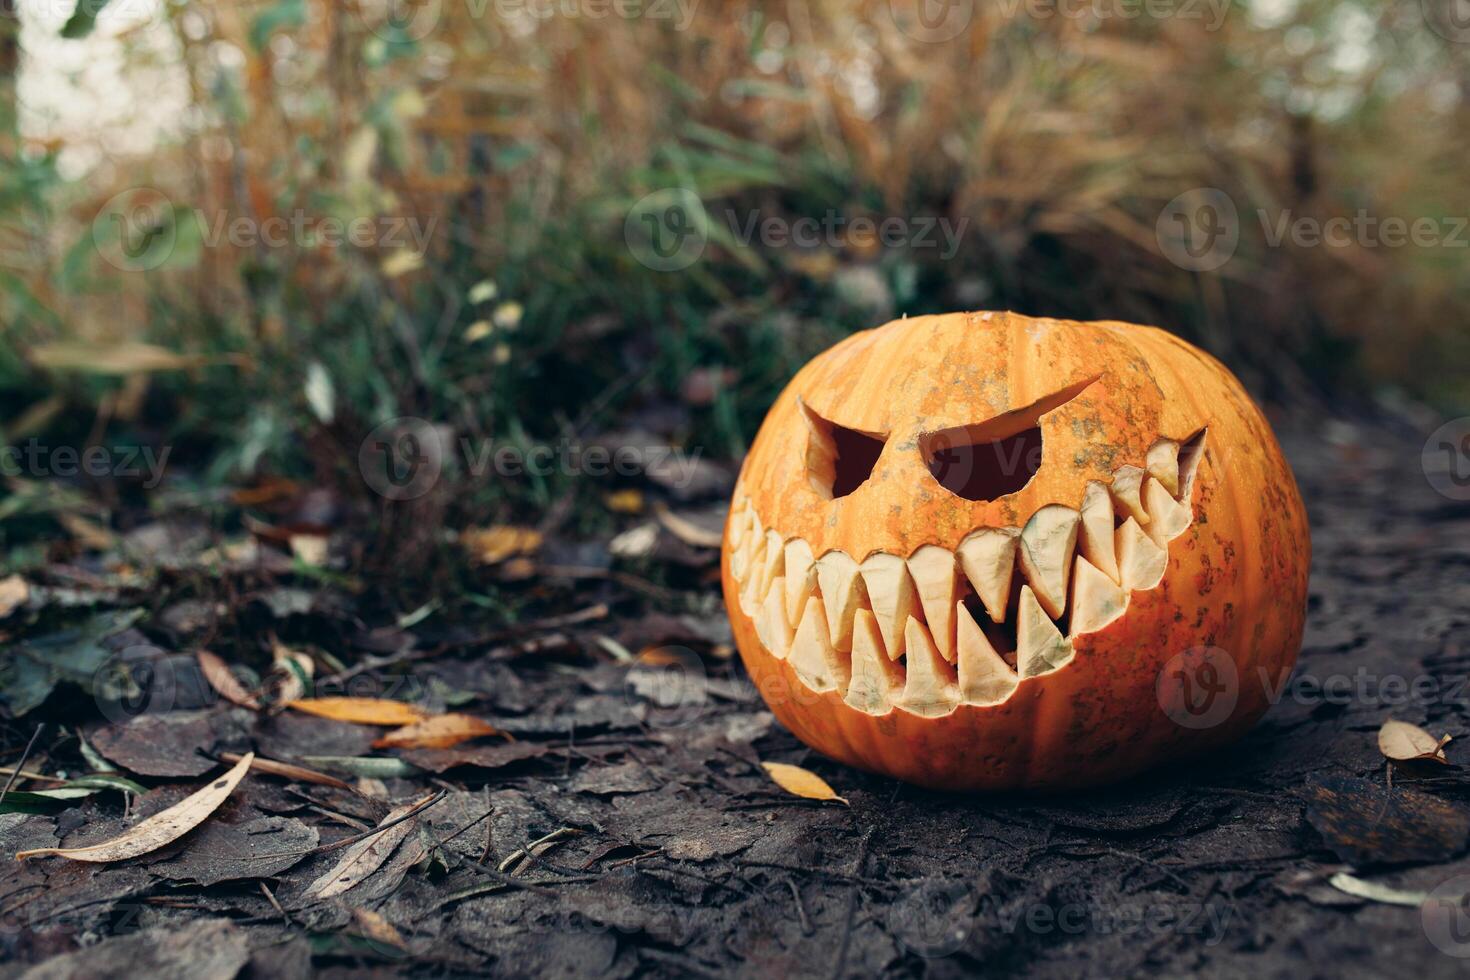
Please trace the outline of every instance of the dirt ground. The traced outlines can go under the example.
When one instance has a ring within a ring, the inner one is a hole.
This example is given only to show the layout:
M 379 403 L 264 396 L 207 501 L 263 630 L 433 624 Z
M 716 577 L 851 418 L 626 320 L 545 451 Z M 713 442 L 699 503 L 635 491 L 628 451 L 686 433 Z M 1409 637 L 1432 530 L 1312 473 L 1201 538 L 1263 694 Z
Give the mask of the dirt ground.
M 1069 797 L 946 797 L 847 769 L 809 752 L 772 720 L 734 662 L 704 655 L 628 668 L 595 639 L 626 610 L 637 581 L 585 580 L 566 595 L 565 609 L 512 638 L 418 632 L 409 646 L 380 631 L 341 632 L 342 645 L 382 666 L 353 675 L 381 694 L 391 678 L 455 710 L 472 710 L 514 737 L 384 754 L 370 744 L 384 730 L 300 714 L 256 712 L 213 697 L 181 665 L 168 711 L 94 713 L 81 726 L 95 752 L 146 787 L 131 815 L 160 811 L 219 770 L 218 753 L 247 751 L 339 774 L 351 789 L 256 773 L 196 832 L 139 859 L 95 866 L 50 856 L 0 865 L 0 940 L 5 974 L 45 977 L 288 977 L 324 974 L 551 976 L 1182 976 L 1447 976 L 1464 971 L 1470 943 L 1457 912 L 1422 898 L 1469 893 L 1470 788 L 1455 740 L 1446 766 L 1386 768 L 1375 735 L 1388 716 L 1460 738 L 1465 731 L 1470 642 L 1470 508 L 1437 495 L 1421 473 L 1419 439 L 1387 427 L 1338 425 L 1285 439 L 1310 511 L 1315 549 L 1307 634 L 1297 674 L 1263 722 L 1233 749 L 1101 792 Z M 0 850 L 96 843 L 125 827 L 120 794 L 104 792 L 56 813 L 0 815 Z M 311 889 L 350 848 L 322 849 L 378 824 L 395 804 L 432 795 L 426 808 L 386 833 L 361 882 L 335 899 L 314 900 Z M 718 632 L 722 615 L 710 594 L 705 617 L 640 613 L 616 634 L 621 648 L 639 650 L 640 638 Z M 795 762 L 823 776 L 850 806 L 786 795 L 763 774 L 759 761 Z M 278 589 L 262 598 L 272 616 L 324 616 L 320 598 Z M 364 770 L 368 757 L 388 757 L 388 768 Z

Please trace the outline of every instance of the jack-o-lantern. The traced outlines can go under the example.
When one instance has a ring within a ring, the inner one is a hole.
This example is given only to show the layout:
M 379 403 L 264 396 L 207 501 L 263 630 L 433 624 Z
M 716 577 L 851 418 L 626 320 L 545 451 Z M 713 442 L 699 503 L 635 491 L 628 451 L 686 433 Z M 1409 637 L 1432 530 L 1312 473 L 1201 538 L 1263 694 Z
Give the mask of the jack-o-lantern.
M 1186 342 L 1158 329 L 1115 322 L 1079 323 L 993 312 L 904 319 L 848 338 L 806 364 L 771 408 L 743 465 L 726 529 L 722 580 L 734 634 L 747 669 L 776 716 L 808 745 L 842 762 L 939 789 L 1065 788 L 1102 783 L 1239 736 L 1262 714 L 1294 664 L 1304 622 L 1309 542 L 1301 496 L 1264 417 L 1227 368 Z

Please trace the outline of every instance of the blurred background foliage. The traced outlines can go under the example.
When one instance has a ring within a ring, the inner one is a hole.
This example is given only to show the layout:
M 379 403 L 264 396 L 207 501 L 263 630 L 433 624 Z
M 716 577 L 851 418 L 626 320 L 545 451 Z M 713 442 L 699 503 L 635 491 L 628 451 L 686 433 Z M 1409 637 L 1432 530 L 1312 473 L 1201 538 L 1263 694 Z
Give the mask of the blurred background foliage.
M 1270 246 L 1255 213 L 1451 219 L 1465 212 L 1470 50 L 1429 29 L 1421 3 L 1317 0 L 1185 4 L 1196 16 L 1043 16 L 1024 3 L 978 3 L 964 33 L 940 44 L 920 39 L 902 2 L 660 2 L 642 16 L 592 15 L 596 2 L 187 0 L 0 0 L 4 133 L 0 138 L 0 428 L 11 445 L 34 435 L 83 445 L 103 439 L 169 444 L 201 488 L 283 475 L 348 486 L 362 435 L 389 416 L 418 415 L 465 435 L 522 444 L 634 429 L 715 457 L 738 457 L 774 394 L 801 362 L 845 333 L 900 315 L 972 307 L 1162 324 L 1224 356 L 1264 398 L 1291 405 L 1366 404 L 1383 392 L 1453 411 L 1470 404 L 1470 280 L 1464 247 Z M 790 218 L 831 214 L 965 220 L 959 251 L 886 247 L 854 235 L 812 248 L 739 243 L 730 229 L 750 216 Z M 1216 272 L 1187 272 L 1161 255 L 1154 224 L 1171 198 L 1209 186 L 1227 192 L 1242 214 L 1239 250 Z M 624 238 L 624 218 L 643 195 L 670 187 L 692 191 L 710 218 L 711 242 L 689 269 L 662 273 L 639 264 Z M 563 492 L 555 483 L 499 480 L 468 488 L 448 506 L 498 514 L 544 510 Z M 323 241 L 322 221 L 372 218 L 388 233 L 360 246 Z M 285 243 L 232 241 L 228 227 L 301 216 Z M 145 205 L 161 216 L 156 239 L 128 242 L 116 211 Z M 391 231 L 424 233 L 424 249 Z

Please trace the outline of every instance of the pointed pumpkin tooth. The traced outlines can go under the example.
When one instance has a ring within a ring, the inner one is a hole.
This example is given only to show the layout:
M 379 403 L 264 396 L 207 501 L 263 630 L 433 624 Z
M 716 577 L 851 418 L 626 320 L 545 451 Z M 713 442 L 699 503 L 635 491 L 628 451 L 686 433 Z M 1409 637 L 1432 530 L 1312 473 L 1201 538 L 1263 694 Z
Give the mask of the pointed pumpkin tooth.
M 783 579 L 779 578 L 768 594 L 754 621 L 757 636 L 766 650 L 778 659 L 784 660 L 788 655 L 793 637 L 793 629 L 787 620 L 783 606 Z
M 958 684 L 963 699 L 966 703 L 985 705 L 1000 703 L 1008 698 L 1018 684 L 1018 676 L 993 648 L 963 602 L 958 602 L 955 610 L 957 642 Z
M 1192 522 L 1191 509 L 1178 502 L 1160 482 L 1151 478 L 1144 483 L 1144 503 L 1151 521 L 1145 530 L 1154 543 L 1162 548 L 1167 548 L 1168 542 L 1184 533 Z
M 1021 678 L 1035 677 L 1052 671 L 1067 663 L 1073 652 L 1070 642 L 1063 637 L 1053 621 L 1049 618 L 1029 586 L 1022 586 L 1018 613 L 1017 638 L 1017 668 Z
M 857 609 L 851 628 L 851 677 L 844 700 L 850 706 L 871 715 L 885 715 L 901 696 L 905 681 L 902 669 L 888 658 L 876 621 L 869 609 Z
M 755 568 L 756 589 L 755 595 L 758 602 L 763 602 L 775 578 L 784 574 L 784 546 L 780 536 L 775 530 L 766 531 L 764 545 L 763 562 Z
M 844 651 L 851 650 L 853 642 L 854 615 L 858 610 L 862 593 L 859 567 L 855 561 L 843 552 L 829 552 L 816 561 L 817 582 L 820 589 L 827 618 L 830 637 L 835 648 Z
M 954 668 L 941 657 L 927 629 L 911 616 L 905 624 L 906 660 L 906 681 L 900 704 L 906 711 L 926 717 L 935 717 L 950 714 L 959 703 L 960 693 Z
M 1153 588 L 1159 584 L 1167 567 L 1168 553 L 1154 543 L 1139 525 L 1130 517 L 1117 530 L 1117 554 L 1122 588 L 1131 591 L 1145 591 Z
M 876 553 L 862 563 L 859 567 L 889 658 L 896 661 L 905 651 L 905 624 L 908 619 L 920 615 L 915 586 L 902 559 L 890 554 Z
M 1023 572 L 1035 595 L 1050 616 L 1059 619 L 1066 607 L 1068 583 L 1080 524 L 1080 513 L 1068 507 L 1052 504 L 1040 508 L 1027 523 L 1021 534 L 1020 560 Z
M 1092 482 L 1087 485 L 1081 510 L 1081 523 L 1079 531 L 1079 551 L 1092 565 L 1117 582 L 1118 572 L 1115 555 L 1114 514 L 1112 502 L 1105 485 L 1098 482 Z
M 1009 600 L 1020 531 L 1014 528 L 985 528 L 972 533 L 961 542 L 957 552 L 960 565 L 982 602 L 992 621 L 996 623 L 1004 623 L 1007 604 Z
M 941 655 L 951 663 L 955 662 L 953 609 L 957 599 L 956 563 L 954 554 L 940 547 L 926 545 L 918 549 L 907 561 L 908 570 L 913 580 L 929 631 Z
M 1166 489 L 1171 496 L 1177 496 L 1179 489 L 1179 443 L 1173 440 L 1161 439 L 1150 448 L 1146 456 L 1146 466 L 1148 473 Z
M 746 536 L 749 518 L 745 505 L 742 503 L 732 510 L 728 523 L 727 543 L 732 553 L 738 551 Z
M 1207 429 L 1202 429 L 1184 443 L 1179 452 L 1179 472 L 1180 492 L 1178 496 L 1181 503 L 1192 508 L 1192 493 L 1199 466 L 1203 459 Z
M 812 593 L 815 581 L 815 566 L 810 545 L 802 539 L 794 539 L 784 545 L 784 572 L 785 606 L 788 620 L 793 627 L 799 624 L 805 602 Z
M 753 537 L 751 542 L 747 545 L 748 550 L 743 579 L 741 583 L 740 600 L 742 609 L 749 616 L 759 608 L 764 599 L 764 593 L 758 591 L 759 581 L 765 565 L 765 539 L 763 535 Z
M 1073 577 L 1073 596 L 1070 628 L 1072 636 L 1099 631 L 1121 616 L 1127 609 L 1128 595 L 1121 587 L 1082 556 L 1077 557 Z
M 1146 475 L 1145 471 L 1138 467 L 1129 465 L 1121 467 L 1115 472 L 1113 481 L 1109 489 L 1113 498 L 1115 511 L 1121 516 L 1134 518 L 1141 527 L 1148 525 L 1149 519 L 1141 499 L 1141 489 L 1143 480 Z
M 821 692 L 846 689 L 849 681 L 850 671 L 847 659 L 832 647 L 827 627 L 826 616 L 819 596 L 813 596 L 806 604 L 806 610 L 792 641 L 789 662 L 803 683 L 813 691 Z

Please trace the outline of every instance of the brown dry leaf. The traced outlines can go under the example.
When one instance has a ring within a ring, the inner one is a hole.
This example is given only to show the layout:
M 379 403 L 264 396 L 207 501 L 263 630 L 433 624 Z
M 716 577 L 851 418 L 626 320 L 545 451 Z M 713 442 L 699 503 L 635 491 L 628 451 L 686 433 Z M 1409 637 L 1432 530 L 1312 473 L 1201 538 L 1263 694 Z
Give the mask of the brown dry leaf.
M 16 857 L 19 861 L 34 856 L 55 855 L 79 861 L 97 863 L 125 860 L 153 851 L 177 839 L 204 821 L 226 800 L 248 771 L 254 758 L 253 753 L 248 753 L 230 770 L 207 786 L 172 806 L 144 820 L 117 837 L 99 844 L 75 848 L 42 848 L 18 852 Z
M 361 907 L 354 907 L 351 911 L 355 926 L 355 934 L 367 939 L 406 951 L 406 943 L 399 931 L 385 918 L 377 912 Z
M 1438 739 L 1423 729 L 1410 723 L 1390 719 L 1385 721 L 1378 734 L 1378 748 L 1386 758 L 1396 761 L 1408 761 L 1427 760 L 1448 764 L 1443 747 L 1451 740 L 1451 736 L 1445 735 Z
M 222 697 L 234 704 L 258 710 L 261 706 L 257 698 L 247 690 L 230 669 L 227 663 L 217 655 L 210 651 L 201 649 L 195 654 L 201 671 L 212 688 Z
M 824 801 L 836 801 L 849 806 L 845 798 L 837 795 L 833 789 L 819 776 L 799 766 L 774 762 L 762 762 L 761 764 L 775 783 L 792 794 L 803 798 Z
M 35 366 L 55 370 L 72 370 L 88 373 L 114 376 L 192 368 L 208 363 L 210 358 L 178 354 L 158 346 L 139 342 L 124 342 L 109 347 L 85 343 L 57 343 L 38 346 L 31 349 L 29 359 Z
M 716 549 L 720 548 L 723 540 L 723 516 L 713 520 L 710 513 L 698 513 L 682 514 L 672 511 L 661 504 L 656 508 L 656 516 L 666 529 L 682 542 L 693 547 Z
M 298 699 L 290 702 L 288 707 L 314 715 L 340 721 L 368 725 L 398 726 L 411 725 L 427 717 L 426 713 L 417 707 L 408 703 L 386 699 L 354 697 L 324 697 L 318 698 Z
M 76 541 L 85 548 L 96 551 L 109 551 L 116 546 L 116 537 L 111 530 L 99 523 L 76 514 L 68 513 L 59 513 L 55 518 Z
M 347 790 L 354 789 L 351 785 L 343 780 L 300 766 L 266 758 L 256 757 L 251 766 L 252 770 L 278 776 L 289 779 Z M 237 762 L 243 757 L 236 753 L 222 752 L 220 758 L 228 762 Z
M 476 563 L 487 565 L 497 564 L 511 558 L 535 553 L 542 545 L 543 537 L 540 532 L 528 527 L 503 525 L 486 528 L 468 528 L 460 534 L 460 543 Z
M 382 832 L 361 840 L 347 848 L 342 857 L 331 869 L 313 882 L 302 895 L 305 900 L 321 900 L 344 893 L 362 882 L 380 867 L 415 826 L 417 819 L 401 819 L 424 805 L 424 799 L 395 808 L 388 813 L 377 826 L 388 828 Z
M 17 574 L 13 574 L 0 580 L 0 619 L 8 617 L 17 609 L 29 600 L 30 588 L 26 580 Z
M 445 714 L 428 718 L 386 734 L 372 743 L 374 748 L 448 748 L 470 739 L 487 736 L 502 736 L 508 741 L 514 740 L 511 736 L 483 720 L 467 714 Z

